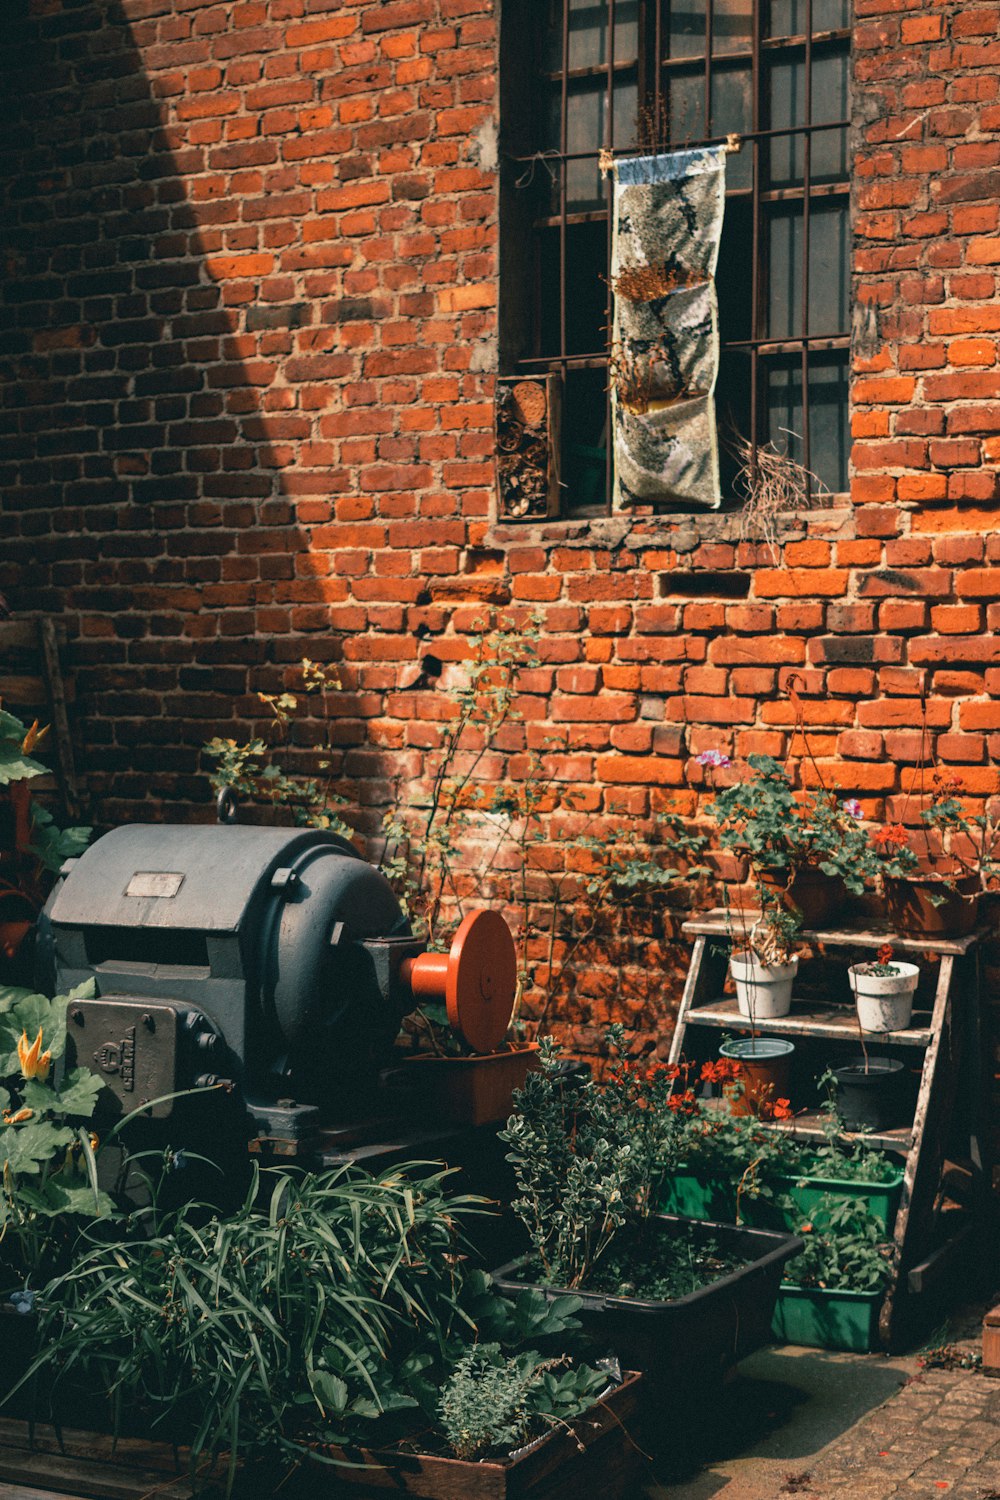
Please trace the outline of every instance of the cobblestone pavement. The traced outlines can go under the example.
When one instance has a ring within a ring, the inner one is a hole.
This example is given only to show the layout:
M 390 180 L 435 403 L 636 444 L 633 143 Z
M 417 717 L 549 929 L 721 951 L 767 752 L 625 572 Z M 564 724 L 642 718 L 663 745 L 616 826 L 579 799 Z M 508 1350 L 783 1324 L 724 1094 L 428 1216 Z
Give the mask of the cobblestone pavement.
M 894 1500 L 912 1496 L 914 1500 L 949 1494 L 955 1500 L 1000 1500 L 1000 1380 L 965 1371 L 929 1370 L 912 1378 L 899 1393 L 867 1416 L 820 1454 L 792 1491 L 805 1500 L 843 1496 L 855 1500 Z
M 681 1480 L 648 1489 L 649 1500 L 857 1500 L 933 1500 L 945 1494 L 955 1500 L 1000 1500 L 1000 1380 L 969 1369 L 924 1369 L 916 1356 L 888 1359 L 876 1355 L 856 1356 L 787 1347 L 763 1352 L 743 1364 L 740 1377 L 719 1400 L 714 1433 L 708 1428 L 699 1471 Z M 951 1345 L 957 1352 L 978 1353 L 983 1304 L 979 1303 L 951 1324 Z

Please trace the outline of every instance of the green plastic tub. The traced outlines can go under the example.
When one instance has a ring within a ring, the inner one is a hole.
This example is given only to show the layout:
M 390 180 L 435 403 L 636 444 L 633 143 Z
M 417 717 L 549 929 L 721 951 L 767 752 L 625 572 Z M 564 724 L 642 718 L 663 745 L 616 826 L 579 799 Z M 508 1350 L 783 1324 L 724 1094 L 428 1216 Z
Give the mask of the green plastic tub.
M 879 1222 L 885 1237 L 891 1237 L 893 1230 L 903 1184 L 903 1173 L 901 1169 L 889 1182 L 871 1183 L 801 1176 L 776 1178 L 775 1189 L 790 1195 L 801 1215 L 807 1217 L 814 1211 L 821 1198 L 826 1194 L 863 1199 L 871 1215 Z M 794 1228 L 794 1222 L 790 1220 L 787 1227 Z
M 797 1211 L 794 1215 L 780 1213 L 772 1200 L 743 1195 L 740 1206 L 742 1222 L 758 1227 L 794 1230 L 801 1218 L 808 1218 L 825 1194 L 863 1199 L 886 1237 L 891 1237 L 903 1185 L 903 1173 L 901 1169 L 892 1180 L 879 1183 L 820 1178 L 803 1175 L 779 1177 L 773 1180 L 774 1192 L 791 1196 Z M 689 1218 L 731 1222 L 736 1218 L 736 1183 L 732 1180 L 701 1177 L 681 1169 L 664 1183 L 659 1206 L 661 1211 Z
M 782 1282 L 771 1323 L 774 1338 L 790 1343 L 826 1349 L 856 1352 L 870 1352 L 878 1347 L 878 1318 L 884 1293 L 808 1288 Z

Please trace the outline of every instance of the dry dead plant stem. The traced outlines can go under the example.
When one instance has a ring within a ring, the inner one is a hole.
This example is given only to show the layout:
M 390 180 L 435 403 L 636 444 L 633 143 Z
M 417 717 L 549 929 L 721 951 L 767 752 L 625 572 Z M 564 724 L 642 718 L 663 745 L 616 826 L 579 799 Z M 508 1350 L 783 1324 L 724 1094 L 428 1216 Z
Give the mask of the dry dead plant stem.
M 779 555 L 781 541 L 780 522 L 781 514 L 815 508 L 831 493 L 818 476 L 771 443 L 755 446 L 747 439 L 738 435 L 732 441 L 733 450 L 739 462 L 734 488 L 745 497 L 740 517 L 740 541 L 762 542 L 770 548 L 776 563 Z

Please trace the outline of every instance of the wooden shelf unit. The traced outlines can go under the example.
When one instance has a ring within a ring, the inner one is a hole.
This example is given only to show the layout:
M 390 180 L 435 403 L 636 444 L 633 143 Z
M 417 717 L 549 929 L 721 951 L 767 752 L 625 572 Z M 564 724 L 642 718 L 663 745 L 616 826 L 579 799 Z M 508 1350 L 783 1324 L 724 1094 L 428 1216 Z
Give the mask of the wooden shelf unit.
M 880 1149 L 898 1152 L 905 1158 L 903 1189 L 894 1229 L 893 1280 L 885 1296 L 880 1323 L 880 1339 L 886 1348 L 897 1346 L 915 1307 L 912 1300 L 931 1288 L 967 1241 L 988 1199 L 991 1171 L 987 1158 L 985 1058 L 981 1039 L 978 952 L 982 931 L 960 938 L 912 938 L 896 935 L 881 923 L 858 929 L 803 930 L 797 937 L 803 948 L 873 950 L 889 942 L 895 951 L 918 963 L 937 960 L 938 970 L 931 1009 L 916 1010 L 911 1027 L 895 1033 L 866 1033 L 866 1041 L 879 1047 L 908 1048 L 921 1070 L 912 1123 L 897 1129 L 853 1134 L 849 1138 Z M 676 1063 L 684 1053 L 688 1028 L 748 1032 L 752 1024 L 740 1014 L 735 1000 L 723 997 L 733 917 L 719 908 L 685 922 L 683 931 L 695 941 L 668 1058 Z M 834 1044 L 835 1049 L 858 1048 L 859 1036 L 854 1005 L 794 1000 L 789 1017 L 758 1022 L 758 1033 Z M 973 1182 L 971 1213 L 942 1245 L 940 1232 L 944 1168 L 949 1150 L 970 1162 Z M 822 1116 L 807 1111 L 788 1121 L 768 1125 L 805 1141 L 823 1141 Z M 741 913 L 737 933 L 750 928 L 758 913 Z M 832 1052 L 827 1062 L 835 1065 L 838 1053 Z

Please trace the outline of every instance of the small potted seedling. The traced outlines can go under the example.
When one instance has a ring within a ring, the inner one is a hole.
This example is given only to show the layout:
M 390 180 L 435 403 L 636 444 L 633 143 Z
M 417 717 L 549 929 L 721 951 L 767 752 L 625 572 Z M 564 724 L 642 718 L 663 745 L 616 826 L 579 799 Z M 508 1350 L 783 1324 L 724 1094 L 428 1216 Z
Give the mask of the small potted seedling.
M 867 1032 L 893 1032 L 908 1028 L 912 1014 L 913 1000 L 919 977 L 918 965 L 894 960 L 892 944 L 884 944 L 879 948 L 875 959 L 851 965 L 848 972 L 851 986 L 855 999 L 860 1027 Z

